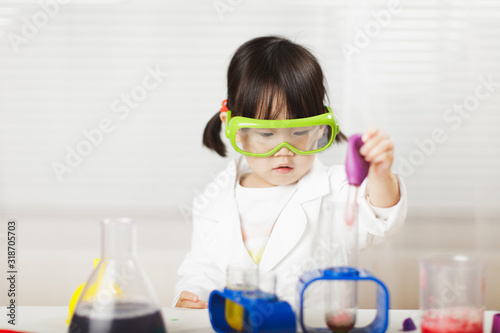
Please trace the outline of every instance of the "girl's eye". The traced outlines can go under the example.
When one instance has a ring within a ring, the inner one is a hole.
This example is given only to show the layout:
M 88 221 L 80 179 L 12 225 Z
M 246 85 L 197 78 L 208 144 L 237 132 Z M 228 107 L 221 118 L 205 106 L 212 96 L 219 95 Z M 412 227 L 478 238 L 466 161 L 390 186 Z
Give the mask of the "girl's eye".
M 307 130 L 303 131 L 295 132 L 293 134 L 298 136 L 302 136 L 307 134 L 309 131 Z
M 273 133 L 267 132 L 259 132 L 259 135 L 263 137 L 269 137 L 273 135 Z

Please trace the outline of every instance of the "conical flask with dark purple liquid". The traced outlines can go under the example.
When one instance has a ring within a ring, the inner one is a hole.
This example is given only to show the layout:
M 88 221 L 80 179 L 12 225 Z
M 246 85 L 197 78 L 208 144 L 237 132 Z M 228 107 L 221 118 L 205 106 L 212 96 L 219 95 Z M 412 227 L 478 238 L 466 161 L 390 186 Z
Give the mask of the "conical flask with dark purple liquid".
M 67 333 L 77 332 L 84 333 L 167 333 L 162 317 L 159 302 L 147 277 L 137 261 L 136 254 L 136 222 L 125 217 L 118 219 L 102 220 L 102 259 L 91 275 L 80 297 Z

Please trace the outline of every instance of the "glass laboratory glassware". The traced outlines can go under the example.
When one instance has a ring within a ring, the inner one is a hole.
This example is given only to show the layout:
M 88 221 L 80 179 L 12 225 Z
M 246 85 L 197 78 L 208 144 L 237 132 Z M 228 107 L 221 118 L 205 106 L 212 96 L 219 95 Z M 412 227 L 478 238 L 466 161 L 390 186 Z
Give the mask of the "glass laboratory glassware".
M 242 296 L 249 297 L 259 289 L 259 272 L 257 267 L 251 267 L 229 266 L 227 269 L 227 279 L 226 288 L 233 291 L 242 291 Z M 243 331 L 244 323 L 244 307 L 226 298 L 225 311 L 226 320 L 230 327 L 237 331 Z
M 459 333 L 483 333 L 483 314 L 485 307 L 485 261 L 461 255 L 431 255 L 420 259 L 419 263 L 420 285 L 420 306 L 422 317 L 421 328 L 423 333 L 444 333 L 448 332 Z
M 351 202 L 349 207 L 343 202 L 329 202 L 325 204 L 327 216 L 330 216 L 327 220 L 325 244 L 326 251 L 324 267 L 326 269 L 336 268 L 346 273 L 357 274 L 358 244 L 357 239 L 358 235 L 357 228 L 358 211 L 356 202 Z M 325 284 L 326 309 L 325 318 L 328 328 L 333 332 L 341 333 L 347 332 L 354 327 L 356 319 L 357 303 L 357 281 L 347 280 L 332 280 Z
M 268 272 L 264 273 L 259 273 L 258 278 L 258 291 L 259 289 L 258 297 L 261 298 L 265 298 L 269 299 L 276 298 L 276 289 L 277 279 L 275 274 L 272 270 Z
M 147 277 L 137 261 L 136 256 L 136 222 L 128 218 L 104 219 L 101 224 L 102 230 L 102 258 L 88 280 L 76 307 L 68 332 L 95 333 L 165 333 L 166 329 L 162 317 L 158 300 Z
M 340 196 L 323 196 L 318 222 L 318 231 L 315 253 L 322 254 L 322 270 L 311 270 L 304 273 L 299 281 L 301 321 L 301 325 L 304 331 L 314 331 L 311 322 L 316 326 L 317 320 L 314 311 L 311 315 L 311 301 L 314 289 L 305 291 L 313 281 L 320 281 L 325 299 L 325 309 L 319 313 L 324 313 L 324 319 L 329 329 L 334 332 L 347 332 L 353 328 L 356 320 L 357 304 L 357 280 L 370 280 L 378 284 L 377 289 L 377 314 L 380 309 L 380 316 L 366 328 L 382 328 L 387 325 L 388 297 L 387 288 L 368 271 L 358 269 L 358 206 L 357 202 L 359 185 L 361 186 L 368 173 L 370 165 L 360 153 L 360 148 L 364 145 L 361 134 L 353 134 L 348 140 L 345 168 L 347 179 L 349 185 L 345 202 L 339 201 Z M 306 323 L 307 318 L 315 319 Z

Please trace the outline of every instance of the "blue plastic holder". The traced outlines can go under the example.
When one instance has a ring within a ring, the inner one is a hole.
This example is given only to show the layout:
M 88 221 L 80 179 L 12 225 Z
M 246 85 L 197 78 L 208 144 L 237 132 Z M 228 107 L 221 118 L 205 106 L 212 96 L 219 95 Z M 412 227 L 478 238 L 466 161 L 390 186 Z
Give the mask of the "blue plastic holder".
M 238 332 L 230 327 L 226 319 L 225 312 L 226 300 L 229 300 L 240 305 L 244 308 L 243 315 L 243 332 L 258 333 L 283 332 L 283 333 L 296 332 L 296 317 L 289 303 L 280 300 L 274 295 L 257 291 L 253 292 L 237 291 L 225 288 L 223 291 L 215 290 L 211 292 L 208 305 L 210 319 L 213 329 L 217 332 Z
M 387 330 L 389 318 L 389 293 L 387 287 L 378 279 L 372 275 L 369 271 L 362 269 L 357 269 L 349 267 L 336 267 L 328 269 L 319 269 L 309 271 L 302 275 L 298 284 L 298 290 L 300 297 L 300 322 L 303 332 L 332 332 L 327 328 L 315 328 L 307 327 L 304 323 L 304 294 L 307 287 L 313 283 L 320 280 L 338 280 L 367 281 L 374 281 L 377 285 L 377 311 L 376 316 L 372 322 L 367 326 L 359 328 L 353 328 L 349 333 L 383 333 Z

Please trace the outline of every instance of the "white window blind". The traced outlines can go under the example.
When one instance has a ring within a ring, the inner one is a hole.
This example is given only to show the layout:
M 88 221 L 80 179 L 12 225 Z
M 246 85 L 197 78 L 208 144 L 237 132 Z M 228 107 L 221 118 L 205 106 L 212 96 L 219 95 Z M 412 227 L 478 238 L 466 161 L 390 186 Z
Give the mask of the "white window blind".
M 396 145 L 395 171 L 404 174 L 409 193 L 410 213 L 455 216 L 486 214 L 499 215 L 500 123 L 500 3 L 496 1 L 283 1 L 83 1 L 41 1 L 52 6 L 44 9 L 38 1 L 5 1 L 0 1 L 0 205 L 4 215 L 15 216 L 22 211 L 52 214 L 63 211 L 78 213 L 99 212 L 105 215 L 139 213 L 179 216 L 190 204 L 191 199 L 228 161 L 201 147 L 202 132 L 206 123 L 218 110 L 225 95 L 225 76 L 230 58 L 239 45 L 256 36 L 276 34 L 285 36 L 312 49 L 320 60 L 328 80 L 330 100 L 347 135 L 362 131 L 373 124 L 390 133 Z M 326 163 L 342 163 L 342 148 L 321 155 Z M 53 168 L 55 162 L 67 167 L 58 177 Z M 70 150 L 87 153 L 78 159 Z M 454 112 L 454 105 L 462 105 L 462 113 Z M 484 80 L 495 83 L 480 87 Z

